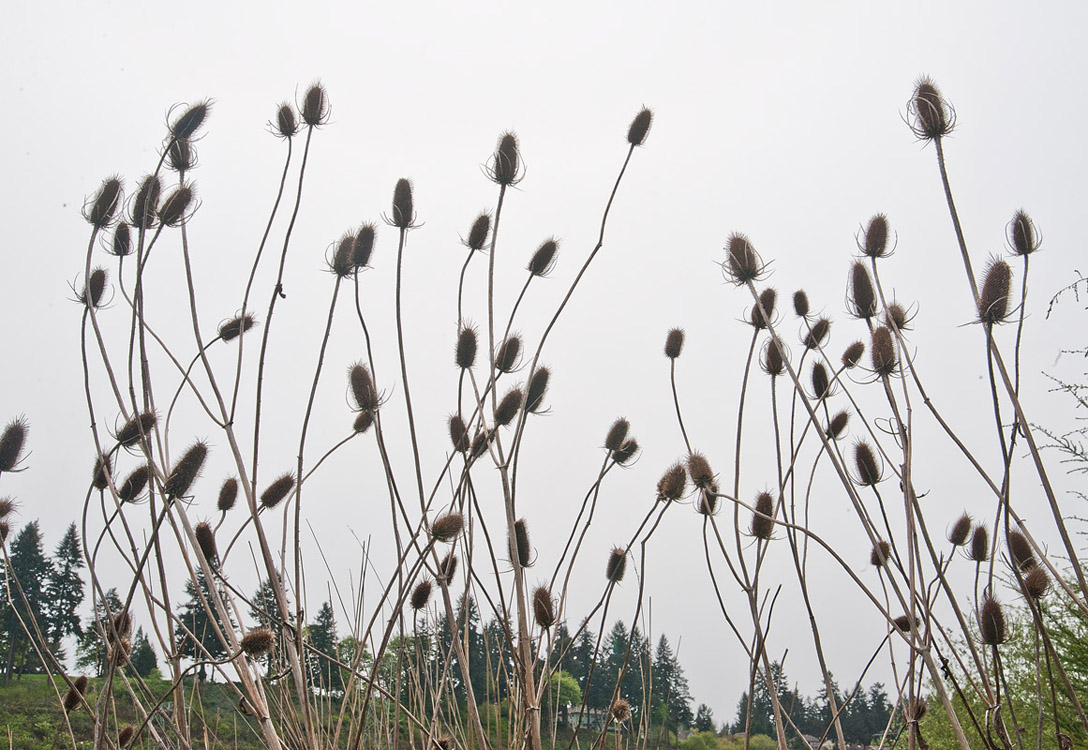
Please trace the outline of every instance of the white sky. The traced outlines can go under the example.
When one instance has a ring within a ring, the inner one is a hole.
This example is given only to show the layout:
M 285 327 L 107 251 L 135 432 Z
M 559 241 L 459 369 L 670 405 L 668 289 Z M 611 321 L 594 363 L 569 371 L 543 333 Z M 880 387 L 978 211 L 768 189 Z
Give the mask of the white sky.
M 266 131 L 277 103 L 300 94 L 317 77 L 329 87 L 333 121 L 315 136 L 276 335 L 262 474 L 267 480 L 290 468 L 331 284 L 322 255 L 341 232 L 386 213 L 396 178 L 411 177 L 422 227 L 411 233 L 405 269 L 409 362 L 430 482 L 447 450 L 443 421 L 452 408 L 456 275 L 463 257 L 458 239 L 496 194 L 479 170 L 503 129 L 518 132 L 528 173 L 504 211 L 498 307 L 509 308 L 530 252 L 549 235 L 563 240 L 555 277 L 531 290 L 518 327 L 535 339 L 595 239 L 600 213 L 624 154 L 626 125 L 643 104 L 656 111 L 647 146 L 636 153 L 611 215 L 606 246 L 552 336 L 544 358 L 552 367 L 551 415 L 530 430 L 521 482 L 543 580 L 557 556 L 567 520 L 596 475 L 604 433 L 615 416 L 627 415 L 644 450 L 637 465 L 607 480 L 572 609 L 585 609 L 600 591 L 607 550 L 630 534 L 664 468 L 682 454 L 661 346 L 671 326 L 689 331 L 678 374 L 689 434 L 730 487 L 736 396 L 748 338 L 746 294 L 724 283 L 716 265 L 729 232 L 745 231 L 774 270 L 770 280 L 785 300 L 801 285 L 835 322 L 831 350 L 838 351 L 863 331 L 841 311 L 857 227 L 878 211 L 887 213 L 899 244 L 882 277 L 901 301 L 919 304 L 913 339 L 933 397 L 974 441 L 991 470 L 998 458 L 976 327 L 931 148 L 917 143 L 902 119 L 914 79 L 930 73 L 956 107 L 960 123 L 947 144 L 949 169 L 976 268 L 1005 249 L 1005 226 L 1016 208 L 1027 208 L 1044 235 L 1044 252 L 1033 261 L 1025 349 L 1025 398 L 1039 423 L 1068 427 L 1068 404 L 1047 392 L 1040 370 L 1078 376 L 1083 364 L 1057 361 L 1059 349 L 1083 344 L 1083 312 L 1072 302 L 1044 321 L 1049 296 L 1085 268 L 1079 217 L 1085 204 L 1085 6 L 1076 3 L 909 3 L 893 9 L 874 3 L 685 4 L 672 9 L 650 3 L 446 4 L 144 4 L 67 2 L 13 5 L 0 32 L 2 124 L 0 214 L 8 223 L 0 282 L 4 345 L 0 369 L 0 421 L 25 413 L 31 422 L 29 472 L 2 480 L 22 504 L 20 522 L 39 517 L 50 548 L 78 512 L 93 459 L 79 368 L 79 309 L 68 286 L 79 278 L 88 231 L 78 210 L 104 177 L 118 172 L 129 186 L 153 167 L 167 111 L 176 102 L 215 99 L 193 176 L 203 203 L 191 227 L 204 330 L 233 315 L 281 170 L 283 146 Z M 647 586 L 653 602 L 653 630 L 678 640 L 694 698 L 728 721 L 746 681 L 746 664 L 712 603 L 694 511 L 675 507 L 651 544 Z M 358 563 L 354 536 L 372 537 L 381 574 L 387 510 L 372 441 L 337 457 L 311 486 L 304 512 L 341 583 Z M 832 668 L 842 685 L 851 685 L 885 628 L 832 568 L 814 581 Z M 989 512 L 983 489 L 917 406 L 918 482 L 940 530 L 963 510 Z M 785 585 L 769 644 L 807 695 L 816 692 L 817 675 L 783 540 L 772 553 L 766 580 Z M 363 279 L 391 418 L 402 414 L 390 314 L 396 246 L 393 231 L 381 226 L 373 266 Z M 309 463 L 349 426 L 342 371 L 364 352 L 345 305 L 329 351 Z M 206 436 L 214 449 L 192 515 L 212 516 L 217 485 L 227 470 L 225 440 L 189 409 L 178 418 L 173 450 Z M 875 583 L 840 490 L 825 479 L 813 522 Z M 771 484 L 765 379 L 755 375 L 743 498 Z M 150 313 L 184 352 L 191 352 L 184 320 L 174 314 L 177 241 L 164 246 Z M 1035 481 L 1021 471 L 1022 505 L 1050 539 Z M 323 566 L 311 551 L 310 609 L 324 599 Z M 612 611 L 630 619 L 637 587 L 626 581 Z M 484 320 L 477 282 L 471 316 Z M 125 317 L 120 298 L 103 316 Z M 889 679 L 885 660 L 868 679 Z

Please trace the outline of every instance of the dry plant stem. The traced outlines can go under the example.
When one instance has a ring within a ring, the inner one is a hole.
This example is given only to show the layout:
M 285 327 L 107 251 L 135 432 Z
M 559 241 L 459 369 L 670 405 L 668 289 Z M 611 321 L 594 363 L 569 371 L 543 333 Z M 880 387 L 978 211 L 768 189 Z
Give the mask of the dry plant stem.
M 745 363 L 745 367 L 738 399 L 737 424 L 735 439 L 734 476 L 733 497 L 738 499 L 740 495 L 741 463 L 741 457 L 744 409 L 751 367 L 754 357 L 756 344 L 758 339 L 758 329 L 754 329 Z M 741 587 L 748 588 L 750 584 L 749 576 L 744 558 L 740 529 L 739 508 L 734 507 L 734 527 L 736 552 L 742 574 Z M 757 296 L 757 305 L 760 303 Z
M 407 228 L 400 228 L 399 233 L 397 256 L 396 285 L 396 322 L 398 347 L 405 403 L 409 427 L 415 472 L 421 509 L 425 508 L 425 493 L 423 484 L 417 437 L 409 385 L 403 336 L 402 311 L 402 287 L 403 253 L 407 235 Z
M 692 448 L 684 424 L 681 412 L 675 377 L 676 359 L 670 357 L 670 379 L 674 405 L 678 422 L 688 455 L 692 454 Z

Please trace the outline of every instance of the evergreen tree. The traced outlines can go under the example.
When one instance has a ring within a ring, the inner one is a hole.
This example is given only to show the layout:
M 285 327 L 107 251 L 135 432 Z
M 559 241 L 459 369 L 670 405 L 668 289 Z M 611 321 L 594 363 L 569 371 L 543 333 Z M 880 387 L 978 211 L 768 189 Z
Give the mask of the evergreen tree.
M 319 610 L 316 618 L 308 628 L 309 640 L 314 652 L 306 654 L 309 666 L 311 686 L 332 693 L 339 694 L 343 692 L 344 686 L 339 666 L 330 660 L 338 657 L 338 640 L 336 632 L 334 613 L 331 602 L 324 602 Z
M 134 637 L 130 659 L 131 664 L 139 676 L 146 678 L 151 672 L 157 668 L 157 656 L 142 627 L 138 627 Z
M 653 663 L 653 701 L 655 716 L 659 723 L 669 731 L 675 731 L 690 724 L 693 718 L 691 707 L 691 699 L 688 683 L 664 633 L 659 640 Z
M 700 704 L 696 712 L 693 727 L 695 731 L 702 732 L 706 731 L 713 732 L 716 730 L 713 718 L 713 711 L 705 704 Z
M 211 591 L 209 583 L 202 572 L 198 570 L 195 584 L 192 579 L 187 580 L 185 587 L 189 599 L 182 608 L 179 625 L 175 631 L 179 652 L 184 656 L 201 663 L 198 669 L 198 677 L 202 682 L 207 676 L 207 667 L 203 662 L 209 659 L 219 660 L 227 655 L 226 649 L 216 633 L 216 625 L 222 632 L 228 628 L 220 620 L 211 603 Z M 203 602 L 209 603 L 207 609 Z
M 594 662 L 596 636 L 590 628 L 584 627 L 581 631 L 575 644 L 569 653 L 565 666 L 568 671 L 577 679 L 581 690 L 585 693 L 587 679 Z
M 52 566 L 44 554 L 38 522 L 34 521 L 26 525 L 15 538 L 10 547 L 10 567 L 8 572 L 15 581 L 9 581 L 13 605 L 4 610 L 4 621 L 0 625 L 3 629 L 7 648 L 4 671 L 8 681 L 14 673 L 36 673 L 42 671 L 42 666 L 20 622 L 20 617 L 29 629 L 35 621 L 44 634 L 48 632 L 48 619 L 46 615 L 46 585 L 52 573 Z
M 281 670 L 286 661 L 286 646 L 277 603 L 271 580 L 265 579 L 261 583 L 252 597 L 248 613 L 258 626 L 270 629 L 275 636 L 275 644 L 272 651 L 263 657 L 268 674 L 272 674 Z
M 104 675 L 106 658 L 108 654 L 105 634 L 108 630 L 108 619 L 119 614 L 123 606 L 116 588 L 111 588 L 105 592 L 105 601 L 96 601 L 94 606 L 95 614 L 84 624 L 82 635 L 78 641 L 76 653 L 76 669 L 82 671 L 89 671 L 98 676 Z
M 78 532 L 73 521 L 56 549 L 52 563 L 52 573 L 46 585 L 46 605 L 51 647 L 58 658 L 62 658 L 60 643 L 62 639 L 70 635 L 81 636 L 83 631 L 77 611 L 84 598 L 83 582 L 79 571 L 84 567 Z
M 497 618 L 492 618 L 485 628 L 483 634 L 486 662 L 483 666 L 487 676 L 487 694 L 477 696 L 480 701 L 496 702 L 505 699 L 510 693 L 510 684 L 514 666 L 513 659 L 506 633 L 510 631 L 509 626 L 505 628 Z

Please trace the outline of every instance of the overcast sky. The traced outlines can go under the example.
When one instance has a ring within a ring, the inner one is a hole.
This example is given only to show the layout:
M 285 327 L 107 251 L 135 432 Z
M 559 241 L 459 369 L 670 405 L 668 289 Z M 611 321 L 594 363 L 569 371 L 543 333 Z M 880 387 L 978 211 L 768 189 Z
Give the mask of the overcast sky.
M 501 131 L 518 132 L 527 174 L 504 208 L 497 306 L 509 309 L 531 251 L 550 235 L 562 240 L 555 276 L 530 292 L 517 327 L 534 340 L 594 242 L 606 196 L 625 154 L 625 128 L 643 104 L 656 112 L 652 132 L 632 161 L 610 217 L 606 245 L 550 339 L 544 355 L 554 372 L 549 415 L 528 434 L 520 510 L 530 521 L 543 578 L 555 561 L 570 518 L 596 476 L 604 434 L 614 417 L 626 415 L 644 450 L 638 463 L 607 480 L 571 612 L 585 611 L 600 593 L 607 550 L 630 534 L 664 468 L 684 453 L 661 349 L 667 329 L 682 325 L 689 335 L 677 374 L 690 437 L 730 486 L 736 400 L 748 339 L 746 293 L 724 283 L 717 265 L 729 232 L 744 231 L 774 270 L 768 282 L 787 296 L 803 285 L 816 308 L 835 318 L 831 348 L 837 352 L 864 330 L 843 313 L 846 276 L 859 227 L 875 212 L 886 212 L 899 245 L 882 278 L 903 303 L 918 305 L 912 341 L 933 396 L 997 468 L 979 335 L 930 146 L 918 143 L 903 120 L 912 85 L 920 74 L 932 75 L 957 109 L 958 127 L 947 143 L 948 168 L 977 268 L 1006 249 L 1005 227 L 1016 208 L 1027 208 L 1044 235 L 1044 251 L 1032 263 L 1024 362 L 1025 397 L 1038 423 L 1069 427 L 1068 403 L 1049 393 L 1042 371 L 1077 377 L 1084 364 L 1059 360 L 1060 349 L 1083 344 L 1083 306 L 1069 302 L 1045 320 L 1049 296 L 1085 268 L 1081 217 L 1085 203 L 1085 5 L 1001 3 L 686 3 L 549 3 L 523 7 L 510 3 L 192 3 L 176 5 L 62 2 L 14 4 L 0 32 L 2 125 L 0 213 L 6 221 L 0 289 L 4 342 L 0 381 L 0 421 L 24 413 L 31 422 L 29 472 L 4 478 L 0 493 L 18 497 L 21 522 L 38 518 L 50 548 L 79 511 L 93 458 L 79 365 L 79 310 L 68 284 L 79 283 L 88 233 L 79 209 L 105 176 L 119 173 L 130 187 L 154 166 L 171 105 L 213 98 L 194 176 L 202 203 L 190 229 L 204 329 L 232 316 L 275 191 L 285 147 L 267 129 L 279 101 L 296 99 L 318 77 L 328 88 L 333 116 L 314 137 L 277 331 L 262 470 L 266 479 L 291 469 L 309 381 L 333 282 L 322 266 L 328 245 L 362 221 L 381 221 L 398 177 L 412 178 L 421 227 L 411 232 L 405 268 L 406 344 L 430 482 L 445 456 L 444 418 L 453 410 L 457 375 L 452 363 L 461 234 L 496 195 L 481 169 Z M 690 507 L 676 507 L 651 544 L 646 574 L 655 631 L 678 641 L 694 698 L 729 720 L 746 680 L 746 663 L 713 604 L 701 551 L 700 519 Z M 372 441 L 335 458 L 314 482 L 304 513 L 342 586 L 358 563 L 358 539 L 373 538 L 376 571 L 389 573 L 387 515 Z M 841 684 L 851 685 L 886 629 L 832 567 L 816 580 L 831 665 Z M 983 488 L 920 414 L 916 476 L 939 529 L 963 511 L 989 509 Z M 390 433 L 403 437 L 391 313 L 396 245 L 393 231 L 381 225 L 373 265 L 362 281 L 390 402 Z M 807 695 L 819 684 L 783 540 L 772 554 L 765 581 L 785 586 L 768 642 Z M 344 306 L 327 357 L 309 463 L 350 425 L 342 372 L 364 352 Z M 211 517 L 218 483 L 228 470 L 225 439 L 189 410 L 177 420 L 173 450 L 204 436 L 214 451 L 192 514 Z M 875 584 L 842 493 L 827 477 L 814 521 Z M 759 376 L 742 498 L 771 485 L 765 377 Z M 192 349 L 171 274 L 168 245 L 149 314 L 189 357 Z M 1048 529 L 1030 475 L 1020 473 L 1026 515 Z M 324 564 L 311 552 L 310 608 L 325 598 Z M 626 581 L 612 611 L 629 621 L 637 589 Z M 484 320 L 477 282 L 469 315 Z M 103 314 L 124 322 L 119 296 Z M 865 680 L 890 678 L 885 661 Z M 783 312 L 784 331 L 796 329 L 792 312 Z

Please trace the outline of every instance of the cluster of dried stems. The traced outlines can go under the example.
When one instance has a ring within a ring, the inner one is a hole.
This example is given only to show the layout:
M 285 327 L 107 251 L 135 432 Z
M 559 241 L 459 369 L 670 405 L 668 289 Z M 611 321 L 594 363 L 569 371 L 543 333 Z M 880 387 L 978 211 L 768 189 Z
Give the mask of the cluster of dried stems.
M 1024 269 L 1018 298 L 1007 261 L 996 260 L 977 278 L 957 215 L 945 165 L 944 138 L 954 127 L 954 111 L 928 79 L 917 83 L 907 111 L 917 138 L 932 142 L 983 339 L 1001 464 L 986 467 L 956 433 L 927 393 L 907 341 L 912 315 L 885 295 L 881 260 L 891 253 L 886 217 L 874 215 L 859 237 L 847 296 L 848 313 L 867 329 L 840 354 L 827 349 L 831 320 L 812 314 L 805 292 L 797 292 L 792 308 L 802 323 L 799 357 L 791 356 L 774 289 L 764 285 L 766 266 L 743 233 L 729 237 L 722 271 L 753 300 L 729 483 L 687 439 L 677 381 L 685 334 L 669 331 L 665 349 L 685 458 L 666 470 L 627 543 L 608 551 L 602 594 L 590 613 L 567 613 L 568 589 L 606 476 L 638 453 L 626 420 L 616 420 L 598 473 L 570 526 L 569 540 L 541 585 L 531 586 L 526 569 L 537 563 L 518 502 L 518 474 L 525 433 L 544 406 L 550 373 L 540 356 L 556 322 L 604 243 L 609 211 L 637 147 L 644 144 L 653 116 L 644 108 L 629 125 L 626 153 L 601 215 L 600 233 L 537 342 L 511 332 L 528 286 L 551 271 L 559 246 L 546 240 L 529 260 L 525 285 L 507 312 L 495 308 L 495 266 L 507 192 L 524 177 L 517 138 L 505 133 L 485 167 L 497 190 L 494 208 L 471 223 L 458 290 L 455 362 L 459 375 L 440 476 L 425 478 L 403 337 L 401 261 L 417 217 L 408 180 L 398 181 L 386 221 L 396 235 L 397 368 L 379 370 L 374 361 L 360 286 L 375 243 L 372 223 L 349 232 L 330 249 L 328 268 L 333 274 L 327 322 L 298 440 L 294 470 L 272 479 L 259 475 L 268 352 L 312 140 L 328 119 L 327 92 L 318 83 L 308 90 L 299 106 L 281 105 L 271 126 L 287 147 L 279 189 L 235 316 L 211 336 L 199 318 L 187 230 L 195 205 L 193 140 L 209 112 L 208 102 L 185 108 L 171 120 L 160 158 L 126 203 L 120 178 L 107 179 L 85 209 L 91 228 L 80 300 L 86 401 L 98 460 L 81 512 L 85 552 L 96 604 L 110 614 L 97 624 L 108 649 L 108 668 L 96 691 L 84 679 L 69 680 L 32 622 L 25 622 L 68 710 L 83 707 L 94 719 L 94 747 L 125 747 L 144 740 L 161 747 L 193 747 L 183 679 L 198 667 L 214 667 L 268 747 L 489 747 L 499 744 L 536 750 L 556 741 L 553 682 L 560 665 L 551 663 L 556 625 L 574 614 L 582 628 L 605 621 L 614 589 L 633 560 L 639 595 L 631 623 L 643 622 L 643 571 L 647 544 L 667 510 L 688 498 L 700 514 L 708 577 L 726 625 L 749 658 L 750 697 L 761 680 L 772 700 L 778 744 L 783 750 L 799 734 L 779 700 L 767 638 L 780 587 L 760 580 L 771 549 L 789 550 L 834 718 L 824 734 L 845 747 L 838 705 L 809 591 L 810 551 L 834 562 L 859 590 L 863 601 L 887 618 L 887 634 L 871 657 L 890 659 L 907 746 L 927 747 L 918 722 L 929 703 L 947 714 L 960 747 L 1019 748 L 1047 731 L 1068 741 L 1055 721 L 1060 695 L 1073 703 L 1086 730 L 1088 721 L 1049 637 L 1043 615 L 1049 597 L 1088 614 L 1088 585 L 1020 400 L 1020 348 L 1029 259 L 1039 244 L 1031 219 L 1020 211 L 1009 225 L 1010 246 Z M 301 541 L 305 486 L 327 458 L 350 441 L 371 438 L 385 472 L 396 573 L 364 597 L 360 586 L 349 649 L 336 655 L 315 653 L 304 627 L 305 572 Z M 920 505 L 913 478 L 915 418 L 933 419 L 993 495 L 993 517 L 973 520 L 966 515 L 938 535 Z M 350 436 L 324 449 L 319 458 L 306 446 L 338 296 L 352 294 L 354 319 L 367 343 L 348 380 L 355 420 Z M 502 625 L 512 688 L 498 730 L 474 693 L 457 607 L 464 596 L 485 602 Z M 1003 697 L 1002 645 L 1008 636 L 998 588 L 1012 585 L 1031 609 L 1041 680 L 1037 711 L 1017 716 Z M 170 418 L 183 395 L 227 446 L 235 475 L 223 483 L 215 526 L 191 518 L 192 489 L 209 453 L 202 441 L 171 452 Z M 746 443 L 744 413 L 754 362 L 767 375 L 777 477 L 755 498 L 741 497 L 742 445 Z M 809 523 L 818 467 L 829 466 L 870 548 L 873 573 L 861 573 Z M 157 287 L 176 281 L 153 276 L 157 245 L 179 244 L 186 276 L 181 282 L 193 339 L 185 345 L 158 334 Z M 1026 446 L 1063 546 L 1052 556 L 1019 514 L 1010 489 L 1015 450 Z M 125 664 L 133 611 L 149 621 L 168 662 L 168 693 L 157 694 Z M 618 724 L 628 745 L 647 747 L 650 711 L 628 705 L 616 682 L 608 726 L 587 736 L 574 730 L 570 744 L 602 746 Z M 183 657 L 176 633 L 186 633 L 176 598 L 180 580 L 192 581 L 219 649 L 206 649 L 207 634 L 188 633 L 196 659 Z M 478 255 L 486 264 L 486 325 L 475 329 L 463 314 L 466 275 Z M 102 548 L 119 557 L 132 575 L 116 613 L 96 572 Z M 231 583 L 243 547 L 273 595 L 256 603 Z M 412 640 L 421 616 L 444 619 L 449 635 L 440 673 L 434 671 L 433 643 Z M 343 678 L 343 693 L 335 699 L 313 682 L 312 659 L 329 661 Z M 17 468 L 26 424 L 13 422 L 1 445 L 5 472 Z M 136 726 L 118 726 L 113 703 L 115 682 L 123 684 L 142 721 Z M 975 587 L 966 596 L 948 581 L 949 567 L 974 564 Z M 388 446 L 382 421 L 406 419 L 411 446 Z M 108 272 L 92 260 L 100 244 L 114 257 L 114 304 L 107 308 Z M 258 320 L 257 273 L 270 262 L 276 270 Z M 213 346 L 233 347 L 229 366 L 212 366 Z M 482 512 L 479 496 L 501 497 L 503 515 Z M 247 628 L 243 611 L 263 606 L 266 624 Z M 282 512 L 279 541 L 266 529 L 272 510 Z M 291 218 L 274 244 L 274 219 L 286 210 Z M 858 391 L 883 391 L 863 412 Z M 410 473 L 390 453 L 411 451 Z M 459 707 L 450 669 L 468 695 Z M 111 434 L 98 427 L 103 415 L 120 425 Z M 263 669 L 267 653 L 277 653 L 277 672 Z M 644 670 L 628 645 L 627 669 Z M 997 335 L 1004 322 L 1016 331 L 1012 341 Z M 19 599 L 19 581 L 8 581 L 8 597 Z M 254 362 L 255 378 L 243 378 L 243 362 Z

